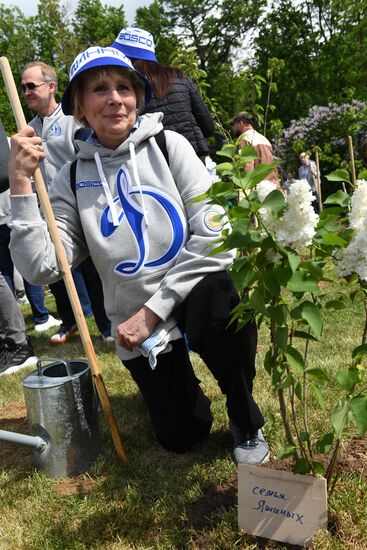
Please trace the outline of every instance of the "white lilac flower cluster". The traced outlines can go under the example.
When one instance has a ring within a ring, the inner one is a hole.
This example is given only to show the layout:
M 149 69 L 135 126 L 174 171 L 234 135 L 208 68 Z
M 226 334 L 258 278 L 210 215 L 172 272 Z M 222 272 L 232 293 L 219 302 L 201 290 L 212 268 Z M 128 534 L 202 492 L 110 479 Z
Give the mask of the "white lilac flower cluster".
M 349 275 L 356 272 L 362 280 L 367 280 L 367 180 L 357 180 L 357 186 L 352 196 L 351 203 L 351 210 L 349 214 L 349 219 L 350 227 L 354 232 L 351 241 L 345 249 L 339 250 L 336 254 L 337 261 L 336 268 L 339 275 Z
M 313 209 L 312 204 L 314 197 L 307 181 L 304 179 L 297 180 L 291 185 L 289 194 L 286 199 L 287 207 L 283 214 L 280 218 L 274 219 L 270 207 L 261 207 L 259 211 L 259 215 L 266 228 L 273 233 L 275 240 L 282 246 L 289 246 L 295 249 L 300 249 L 311 244 L 313 236 L 315 235 L 317 222 L 319 218 Z M 264 180 L 257 185 L 256 190 L 259 201 L 262 202 L 269 193 L 277 188 L 274 184 L 268 180 Z

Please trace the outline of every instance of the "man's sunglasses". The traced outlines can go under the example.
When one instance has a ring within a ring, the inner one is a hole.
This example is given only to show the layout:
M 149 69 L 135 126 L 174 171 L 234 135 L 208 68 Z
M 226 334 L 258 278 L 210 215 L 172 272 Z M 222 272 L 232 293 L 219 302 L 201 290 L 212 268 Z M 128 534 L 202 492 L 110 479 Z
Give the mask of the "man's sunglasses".
M 33 83 L 35 82 L 27 82 L 29 83 L 24 83 L 20 84 L 20 87 L 23 93 L 27 90 L 25 89 L 32 90 L 33 90 L 37 88 L 46 84 L 49 84 L 49 82 L 45 82 L 38 84 Z

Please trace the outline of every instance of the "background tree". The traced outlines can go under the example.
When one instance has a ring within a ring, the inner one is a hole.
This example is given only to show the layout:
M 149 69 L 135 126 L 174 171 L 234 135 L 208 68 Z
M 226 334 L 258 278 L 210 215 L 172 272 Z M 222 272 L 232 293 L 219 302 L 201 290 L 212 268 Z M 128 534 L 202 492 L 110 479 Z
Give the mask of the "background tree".
M 33 41 L 31 31 L 29 27 L 28 20 L 17 7 L 7 8 L 0 4 L 0 54 L 9 58 L 16 82 L 18 83 L 21 70 L 25 63 L 29 60 L 30 56 L 33 58 L 35 54 L 35 44 Z M 0 82 L 0 116 L 5 129 L 10 134 L 16 130 L 13 116 L 3 82 Z
M 152 33 L 155 43 L 155 48 L 157 59 L 162 63 L 169 63 L 172 55 L 177 51 L 180 41 L 180 37 L 174 33 L 171 20 L 167 14 L 162 4 L 159 0 L 155 0 L 147 7 L 141 7 L 136 10 L 135 23 L 137 27 L 142 28 Z
M 79 40 L 79 52 L 92 45 L 108 46 L 114 41 L 118 33 L 123 27 L 127 25 L 124 12 L 123 5 L 116 7 L 105 5 L 99 0 L 79 0 L 72 24 L 73 29 Z
M 366 33 L 362 30 L 367 28 L 367 7 L 365 2 L 361 0 L 351 3 L 347 0 L 309 0 L 301 4 L 294 1 L 274 0 L 260 22 L 258 35 L 254 41 L 255 71 L 265 75 L 269 58 L 274 56 L 285 61 L 285 66 L 278 78 L 278 96 L 274 99 L 277 115 L 286 127 L 290 121 L 306 115 L 308 109 L 314 105 L 324 105 L 331 102 L 342 103 L 356 97 L 362 99 L 367 97 L 366 86 L 367 75 L 364 52 L 366 47 Z
M 178 52 L 191 47 L 197 56 L 197 66 L 205 75 L 206 94 L 216 104 L 215 113 L 225 122 L 235 111 L 252 102 L 255 106 L 255 100 L 258 96 L 260 81 L 255 78 L 251 70 L 239 71 L 234 69 L 232 60 L 245 52 L 243 45 L 248 43 L 246 36 L 255 25 L 266 3 L 266 0 L 254 0 L 245 3 L 241 0 L 207 0 L 179 0 L 163 1 L 155 0 L 147 7 L 137 9 L 135 24 L 153 33 L 157 46 L 157 57 L 162 62 L 168 62 L 176 57 Z M 186 63 L 185 72 L 194 80 L 195 71 L 192 64 Z
M 195 47 L 199 57 L 200 66 L 208 75 L 209 80 L 214 79 L 215 75 L 224 63 L 227 63 L 236 48 L 242 46 L 247 32 L 255 27 L 263 8 L 266 4 L 266 0 L 251 0 L 247 2 L 240 0 L 172 0 L 164 3 L 167 13 L 185 43 Z
M 304 118 L 312 106 L 351 104 L 353 99 L 367 100 L 367 70 L 365 53 L 366 49 L 367 7 L 365 0 L 306 0 L 302 4 L 294 0 L 158 0 L 153 0 L 149 6 L 137 9 L 135 24 L 151 32 L 155 38 L 157 57 L 162 62 L 178 63 L 198 85 L 214 114 L 228 132 L 227 120 L 236 112 L 243 109 L 251 110 L 263 123 L 266 118 L 266 133 L 272 141 L 295 120 Z M 8 56 L 17 83 L 24 63 L 37 58 L 55 66 L 59 76 L 60 94 L 66 85 L 70 63 L 78 52 L 93 44 L 108 46 L 127 23 L 122 5 L 118 8 L 104 5 L 101 0 L 79 0 L 74 14 L 68 6 L 67 0 L 39 0 L 37 17 L 26 18 L 18 8 L 6 8 L 0 4 L 0 45 L 2 54 Z M 0 84 L 0 115 L 8 132 L 14 130 L 14 124 L 3 85 Z M 322 154 L 329 155 L 324 144 Z M 26 118 L 32 115 L 26 110 Z
M 27 61 L 40 60 L 56 68 L 59 81 L 59 91 L 62 92 L 67 83 L 69 66 L 78 51 L 79 45 L 77 37 L 71 31 L 71 20 L 72 12 L 65 5 L 61 5 L 59 0 L 39 0 L 37 15 L 29 18 L 28 24 L 35 46 L 35 52 L 33 57 L 28 56 Z M 32 115 L 24 103 L 26 118 L 29 119 Z

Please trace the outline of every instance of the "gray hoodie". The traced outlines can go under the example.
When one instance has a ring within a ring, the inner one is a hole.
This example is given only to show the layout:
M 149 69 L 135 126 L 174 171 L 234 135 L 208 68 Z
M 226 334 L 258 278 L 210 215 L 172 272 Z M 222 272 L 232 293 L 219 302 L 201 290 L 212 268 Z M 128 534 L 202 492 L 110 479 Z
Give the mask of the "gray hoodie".
M 222 224 L 217 217 L 224 214 L 222 208 L 201 202 L 191 204 L 190 199 L 206 191 L 211 184 L 209 174 L 189 143 L 183 136 L 171 131 L 165 131 L 170 165 L 169 167 L 154 137 L 162 128 L 160 112 L 142 116 L 140 125 L 115 151 L 85 142 L 75 142 L 78 147 L 75 196 L 70 184 L 70 162 L 63 166 L 48 193 L 70 264 L 75 267 L 90 253 L 102 280 L 107 314 L 111 320 L 113 330 L 145 305 L 157 314 L 162 320 L 159 327 L 171 330 L 175 323 L 171 313 L 188 295 L 194 286 L 204 277 L 210 273 L 226 269 L 233 260 L 233 252 L 227 252 L 208 256 L 221 232 Z M 61 277 L 53 245 L 38 209 L 36 195 L 12 197 L 12 226 L 11 249 L 14 262 L 18 269 L 27 280 L 43 284 L 53 282 Z M 121 359 L 132 358 L 140 354 L 139 349 L 131 352 L 119 348 Z

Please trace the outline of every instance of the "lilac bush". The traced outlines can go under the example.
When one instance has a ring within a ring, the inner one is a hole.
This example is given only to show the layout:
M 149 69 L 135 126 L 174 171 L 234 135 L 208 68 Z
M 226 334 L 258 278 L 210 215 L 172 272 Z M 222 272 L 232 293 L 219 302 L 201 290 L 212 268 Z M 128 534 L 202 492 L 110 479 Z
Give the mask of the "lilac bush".
M 321 173 L 325 174 L 338 168 L 349 168 L 349 161 L 348 136 L 351 135 L 353 140 L 354 154 L 357 169 L 361 168 L 361 140 L 367 133 L 367 103 L 357 100 L 340 105 L 332 103 L 325 106 L 314 106 L 310 109 L 307 117 L 297 120 L 293 120 L 288 128 L 283 130 L 283 134 L 276 145 L 275 150 L 278 157 L 283 159 L 286 169 L 297 169 L 299 165 L 298 157 L 300 152 L 304 150 L 312 153 L 316 146 L 319 154 Z

